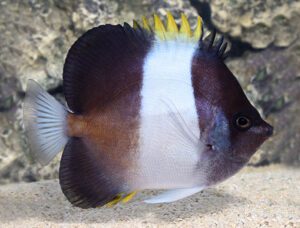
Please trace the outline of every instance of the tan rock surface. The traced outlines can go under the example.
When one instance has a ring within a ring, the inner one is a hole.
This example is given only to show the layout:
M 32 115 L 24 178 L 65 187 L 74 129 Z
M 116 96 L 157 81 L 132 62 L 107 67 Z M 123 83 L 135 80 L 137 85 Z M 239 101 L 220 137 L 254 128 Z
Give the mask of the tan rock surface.
M 244 42 L 248 43 L 254 48 L 265 48 L 272 44 L 277 47 L 289 47 L 297 38 L 297 31 L 299 31 L 300 9 L 300 0 L 272 0 L 268 1 L 264 0 L 249 1 L 239 0 L 190 0 L 195 5 L 200 5 L 208 4 L 211 12 L 211 22 L 221 31 Z
M 247 168 L 226 182 L 214 188 L 208 189 L 189 198 L 170 204 L 147 205 L 141 201 L 153 193 L 151 192 L 140 193 L 132 202 L 125 205 L 119 205 L 115 207 L 84 210 L 72 207 L 66 200 L 60 190 L 58 181 L 48 181 L 26 184 L 13 184 L 0 187 L 0 227 L 118 227 L 260 227 L 300 227 L 300 169 L 294 169 L 278 166 L 270 166 L 262 168 Z

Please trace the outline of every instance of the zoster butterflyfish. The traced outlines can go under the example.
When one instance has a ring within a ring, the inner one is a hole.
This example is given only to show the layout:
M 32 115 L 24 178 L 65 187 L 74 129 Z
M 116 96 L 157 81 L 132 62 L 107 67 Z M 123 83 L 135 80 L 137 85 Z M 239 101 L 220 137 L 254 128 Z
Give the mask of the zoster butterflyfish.
M 73 205 L 83 208 L 89 208 L 129 201 L 137 191 L 148 189 L 161 189 L 165 192 L 144 201 L 148 203 L 157 203 L 172 202 L 189 196 L 224 180 L 238 172 L 248 161 L 262 143 L 272 135 L 273 128 L 262 119 L 256 108 L 249 102 L 238 81 L 224 63 L 226 44 L 222 38 L 215 42 L 215 33 L 204 39 L 202 19 L 198 16 L 196 27 L 192 29 L 185 14 L 181 14 L 181 23 L 179 27 L 171 14 L 167 13 L 165 25 L 158 16 L 154 15 L 153 26 L 144 16 L 140 22 L 134 21 L 132 26 L 126 23 L 122 26 L 108 24 L 93 28 L 82 35 L 72 46 L 67 55 L 63 70 L 63 88 L 66 105 L 60 103 L 45 91 L 34 80 L 29 80 L 24 105 L 24 123 L 33 157 L 43 165 L 47 164 L 63 149 L 59 172 L 59 182 L 64 195 Z

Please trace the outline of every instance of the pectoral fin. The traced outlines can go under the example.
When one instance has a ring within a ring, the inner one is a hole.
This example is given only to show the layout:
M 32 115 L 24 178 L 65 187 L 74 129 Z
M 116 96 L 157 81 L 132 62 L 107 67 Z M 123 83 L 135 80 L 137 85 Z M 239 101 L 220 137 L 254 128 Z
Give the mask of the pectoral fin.
M 163 193 L 156 196 L 154 196 L 154 197 L 144 201 L 145 202 L 150 204 L 161 203 L 167 203 L 176 201 L 192 195 L 204 189 L 204 187 L 194 187 L 192 188 L 188 188 L 174 189 L 163 192 Z

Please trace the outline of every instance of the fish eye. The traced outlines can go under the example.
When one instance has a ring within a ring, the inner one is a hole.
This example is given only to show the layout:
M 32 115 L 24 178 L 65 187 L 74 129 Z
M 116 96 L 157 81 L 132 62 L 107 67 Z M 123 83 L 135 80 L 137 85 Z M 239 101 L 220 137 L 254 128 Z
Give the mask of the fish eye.
M 246 130 L 250 128 L 252 124 L 250 118 L 247 117 L 243 115 L 239 115 L 235 117 L 234 123 L 236 127 L 240 130 Z

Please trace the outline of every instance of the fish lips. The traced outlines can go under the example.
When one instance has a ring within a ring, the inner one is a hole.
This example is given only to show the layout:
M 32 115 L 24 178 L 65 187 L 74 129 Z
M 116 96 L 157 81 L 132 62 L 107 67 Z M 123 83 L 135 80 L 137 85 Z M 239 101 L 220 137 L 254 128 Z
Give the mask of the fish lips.
M 265 121 L 263 120 L 261 125 L 255 128 L 257 128 L 257 131 L 259 131 L 262 137 L 266 139 L 264 140 L 266 140 L 273 135 L 274 129 L 274 127 L 269 124 Z

